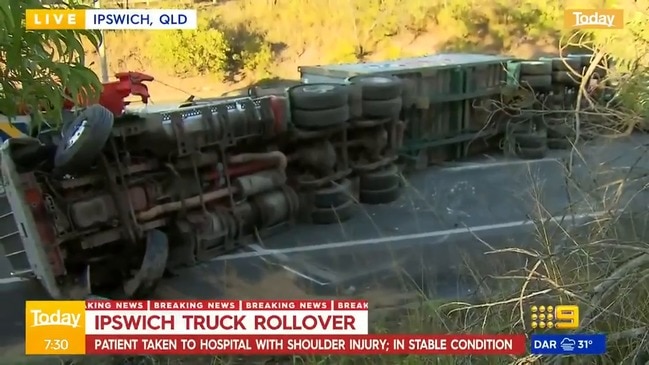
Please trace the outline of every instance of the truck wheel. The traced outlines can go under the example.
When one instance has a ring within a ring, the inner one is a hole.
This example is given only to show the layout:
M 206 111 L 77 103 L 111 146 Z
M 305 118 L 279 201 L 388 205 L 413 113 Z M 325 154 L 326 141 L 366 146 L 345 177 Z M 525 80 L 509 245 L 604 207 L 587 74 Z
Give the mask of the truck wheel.
M 565 138 L 554 138 L 548 139 L 547 144 L 548 148 L 550 149 L 559 150 L 572 149 L 573 145 L 570 140 L 564 137 Z
M 538 89 L 549 90 L 552 86 L 552 77 L 549 73 L 548 75 L 521 75 L 519 84 L 524 87 L 528 87 L 534 89 Z
M 546 136 L 537 134 L 513 134 L 512 136 L 516 144 L 522 148 L 532 148 L 545 147 L 547 139 Z
M 551 74 L 552 70 L 552 62 L 546 61 L 525 61 L 520 63 L 520 72 L 521 76 L 526 75 L 524 76 L 533 75 L 547 75 Z
M 362 102 L 363 116 L 371 118 L 392 118 L 396 119 L 399 117 L 402 107 L 402 98 L 395 98 L 395 99 L 376 101 L 378 100 L 363 100 Z
M 311 214 L 311 218 L 313 223 L 318 224 L 331 224 L 338 223 L 346 221 L 352 217 L 354 210 L 355 206 L 355 202 L 352 200 L 350 200 L 345 203 L 337 207 L 323 208 L 315 209 Z
M 68 124 L 62 132 L 62 137 L 57 149 L 54 162 L 55 167 L 59 172 L 64 174 L 73 173 L 90 166 L 101 152 L 105 145 L 111 135 L 114 122 L 114 116 L 109 110 L 100 105 L 91 105 L 80 113 L 74 121 Z
M 578 59 L 580 62 L 580 68 L 578 71 L 582 72 L 582 69 L 589 66 L 591 62 L 591 59 L 595 56 L 592 54 L 568 54 L 567 57 L 570 58 Z
M 389 100 L 402 97 L 403 87 L 401 79 L 393 76 L 379 76 L 373 75 L 371 76 L 356 76 L 349 79 L 350 82 L 354 84 L 360 84 L 362 87 L 362 96 L 364 100 L 372 100 L 376 101 L 383 100 Z
M 553 71 L 569 71 L 574 70 L 581 73 L 581 60 L 575 58 L 567 57 L 555 57 L 545 58 L 545 57 L 539 59 L 543 61 L 547 61 L 551 62 Z
M 151 230 L 147 232 L 145 253 L 139 270 L 131 279 L 124 283 L 124 292 L 128 298 L 145 298 L 153 293 L 157 285 L 163 277 L 166 267 L 169 254 L 169 244 L 167 235 L 163 232 L 159 230 Z
M 298 127 L 302 127 L 308 129 L 314 129 L 328 127 L 345 123 L 350 119 L 350 110 L 348 104 L 334 109 L 318 110 L 310 110 L 292 109 L 292 122 Z
M 551 124 L 547 126 L 547 132 L 548 138 L 552 139 L 570 137 L 575 135 L 575 129 L 571 126 L 564 123 L 563 124 L 553 125 Z
M 359 199 L 361 203 L 372 205 L 387 204 L 392 202 L 398 199 L 400 195 L 401 191 L 400 185 L 398 183 L 387 189 L 375 190 L 360 190 L 360 194 Z
M 310 110 L 308 111 L 319 110 L 336 109 L 348 104 L 349 92 L 347 85 L 333 84 L 302 84 L 289 89 L 290 102 L 293 108 L 303 110 Z
M 351 181 L 347 179 L 342 179 L 339 183 L 333 182 L 331 187 L 325 188 L 315 191 L 314 196 L 314 206 L 317 208 L 328 208 L 340 206 L 350 200 L 351 200 Z
M 518 147 L 516 150 L 516 156 L 522 159 L 532 160 L 537 159 L 541 159 L 545 157 L 547 153 L 547 149 L 546 145 L 541 147 Z
M 391 164 L 378 170 L 365 173 L 361 175 L 359 185 L 361 190 L 377 191 L 376 190 L 388 189 L 399 183 L 401 179 L 398 168 L 395 164 Z
M 573 86 L 576 86 L 580 84 L 580 76 L 575 75 L 568 71 L 557 71 L 552 73 L 552 81 L 557 84 Z

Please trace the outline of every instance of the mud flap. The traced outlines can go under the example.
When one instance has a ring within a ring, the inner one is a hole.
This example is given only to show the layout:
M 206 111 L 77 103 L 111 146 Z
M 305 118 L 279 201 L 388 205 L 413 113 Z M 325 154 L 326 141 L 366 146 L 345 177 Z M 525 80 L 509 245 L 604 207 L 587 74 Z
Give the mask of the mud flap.
M 167 235 L 161 231 L 157 230 L 152 230 L 147 233 L 146 249 L 140 270 L 130 279 L 124 283 L 124 292 L 128 298 L 146 296 L 152 293 L 158 283 L 162 278 L 164 274 L 169 254 L 169 247 Z

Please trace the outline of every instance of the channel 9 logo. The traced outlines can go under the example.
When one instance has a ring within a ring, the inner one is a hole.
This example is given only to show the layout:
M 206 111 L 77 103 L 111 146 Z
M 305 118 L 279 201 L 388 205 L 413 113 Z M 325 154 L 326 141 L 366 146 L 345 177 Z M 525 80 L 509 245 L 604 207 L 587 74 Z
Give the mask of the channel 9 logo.
M 542 306 L 533 306 L 530 308 L 531 314 L 531 327 L 534 329 L 538 328 L 542 329 L 546 328 L 550 329 L 555 328 L 561 330 L 565 330 L 578 329 L 579 325 L 579 307 L 576 305 L 570 305 Z

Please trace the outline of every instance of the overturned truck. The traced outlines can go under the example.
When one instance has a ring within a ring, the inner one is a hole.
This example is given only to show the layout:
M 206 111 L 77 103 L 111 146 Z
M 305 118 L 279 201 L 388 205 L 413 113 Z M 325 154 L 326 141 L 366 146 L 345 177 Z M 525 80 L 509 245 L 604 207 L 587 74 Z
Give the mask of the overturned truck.
M 29 137 L 8 139 L 0 149 L 2 174 L 5 190 L 21 238 L 22 248 L 6 253 L 15 275 L 37 278 L 53 298 L 84 298 L 95 295 L 117 298 L 146 297 L 167 272 L 215 257 L 297 223 L 333 224 L 351 218 L 358 201 L 370 204 L 389 203 L 397 198 L 400 190 L 399 172 L 395 164 L 404 127 L 399 120 L 401 85 L 397 78 L 369 77 L 350 84 L 302 84 L 264 96 L 249 96 L 188 102 L 165 110 L 144 109 L 129 113 L 122 93 L 108 97 L 105 91 L 100 102 L 72 112 L 61 128 Z M 120 74 L 130 93 L 148 97 L 142 83 L 153 78 Z M 371 109 L 363 110 L 362 91 L 390 97 L 388 103 L 375 100 Z

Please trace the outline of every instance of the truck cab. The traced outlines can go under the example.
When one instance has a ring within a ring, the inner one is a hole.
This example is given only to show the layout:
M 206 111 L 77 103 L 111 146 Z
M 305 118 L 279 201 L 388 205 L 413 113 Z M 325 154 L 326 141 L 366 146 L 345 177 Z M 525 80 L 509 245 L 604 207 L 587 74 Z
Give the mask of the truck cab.
M 285 157 L 270 144 L 278 124 L 272 105 L 278 101 L 271 97 L 256 98 L 240 97 L 191 102 L 159 108 L 132 109 L 117 117 L 101 105 L 91 105 L 79 111 L 73 120 L 62 126 L 56 138 L 40 139 L 27 136 L 12 136 L 0 146 L 1 171 L 5 203 L 2 207 L 2 247 L 13 277 L 38 279 L 52 299 L 82 299 L 94 295 L 117 298 L 144 297 L 151 293 L 172 264 L 176 267 L 187 266 L 234 249 L 251 234 L 285 224 L 295 212 L 295 197 L 293 192 L 282 186 L 285 180 Z M 259 221 L 262 206 L 273 206 L 283 210 Z
M 32 277 L 34 274 L 25 250 L 19 226 L 16 221 L 12 206 L 6 193 L 5 184 L 6 179 L 3 179 L 3 184 L 0 185 L 0 254 L 0 265 L 3 276 L 12 278 L 16 280 L 27 277 Z M 0 115 L 0 141 L 3 142 L 11 138 L 19 138 L 27 136 L 31 127 L 31 118 L 28 116 L 20 116 L 10 119 L 4 115 Z
M 11 144 L 26 137 L 19 137 L 6 140 L 0 148 L 0 168 L 2 175 L 4 194 L 1 204 L 2 212 L 2 226 L 3 234 L 1 242 L 4 250 L 4 255 L 12 277 L 39 280 L 49 294 L 56 299 L 60 299 L 64 297 L 56 282 L 54 273 L 55 267 L 60 267 L 60 262 L 56 262 L 56 256 L 48 254 L 49 247 L 42 245 L 41 230 L 45 234 L 43 222 L 38 223 L 37 216 L 32 213 L 44 208 L 42 200 L 38 199 L 39 195 L 34 188 L 34 177 L 29 174 L 20 174 L 11 152 Z

